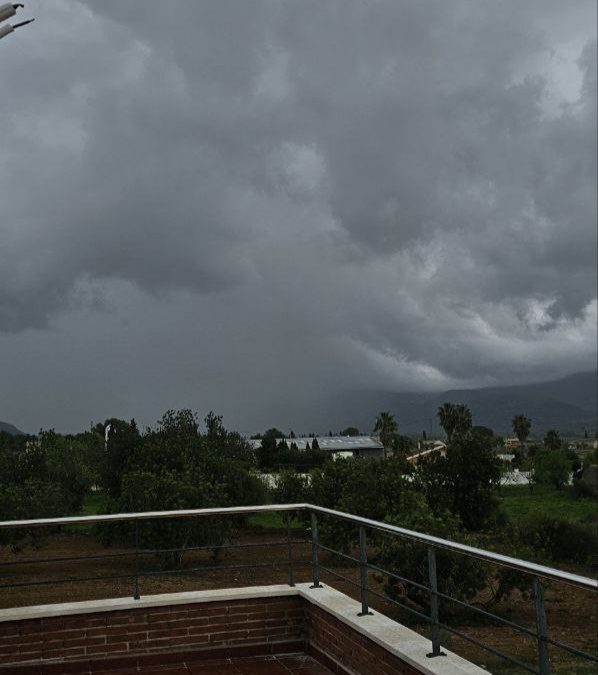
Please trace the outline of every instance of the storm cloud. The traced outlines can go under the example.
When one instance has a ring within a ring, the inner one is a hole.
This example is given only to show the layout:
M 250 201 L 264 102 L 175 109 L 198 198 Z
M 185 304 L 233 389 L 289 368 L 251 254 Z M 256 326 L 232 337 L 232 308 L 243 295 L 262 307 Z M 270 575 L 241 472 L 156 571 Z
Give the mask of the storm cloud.
M 540 380 L 596 366 L 596 5 L 591 0 L 521 2 L 356 0 L 209 0 L 168 3 L 150 0 L 28 2 L 36 22 L 0 42 L 0 204 L 0 418 L 32 430 L 41 425 L 71 430 L 112 414 L 151 422 L 167 407 L 215 408 L 233 425 L 249 431 L 269 423 L 271 410 L 286 410 L 288 425 L 303 403 L 351 389 L 430 389 Z

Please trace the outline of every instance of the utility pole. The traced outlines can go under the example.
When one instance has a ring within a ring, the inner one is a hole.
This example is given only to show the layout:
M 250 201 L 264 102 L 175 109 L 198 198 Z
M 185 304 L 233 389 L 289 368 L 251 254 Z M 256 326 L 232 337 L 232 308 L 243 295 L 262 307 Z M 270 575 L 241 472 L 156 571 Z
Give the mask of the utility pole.
M 0 23 L 16 15 L 17 9 L 25 7 L 22 3 L 8 3 L 0 5 Z M 3 26 L 0 26 L 0 40 L 16 30 L 16 29 L 31 23 L 35 19 L 30 19 L 14 24 L 7 24 Z

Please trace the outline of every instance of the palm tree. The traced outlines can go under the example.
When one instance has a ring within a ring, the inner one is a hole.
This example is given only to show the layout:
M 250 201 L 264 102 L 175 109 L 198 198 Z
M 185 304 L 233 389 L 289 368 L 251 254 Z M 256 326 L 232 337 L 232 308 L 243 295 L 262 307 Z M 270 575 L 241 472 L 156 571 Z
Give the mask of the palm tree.
M 441 426 L 445 432 L 448 440 L 450 442 L 456 426 L 456 407 L 453 403 L 445 402 L 438 408 L 437 415 Z
M 562 445 L 562 441 L 558 430 L 551 429 L 546 432 L 544 439 L 544 447 L 550 450 L 557 450 L 561 449 Z
M 388 449 L 392 447 L 394 438 L 398 431 L 398 425 L 393 415 L 388 411 L 378 413 L 374 429 L 374 433 L 377 434 L 384 448 L 384 457 L 386 460 Z
M 454 404 L 450 402 L 445 402 L 438 409 L 437 414 L 440 424 L 446 433 L 449 444 L 456 434 L 462 435 L 468 432 L 472 427 L 472 415 L 470 409 L 464 404 Z
M 512 424 L 512 428 L 514 433 L 518 439 L 521 446 L 523 446 L 528 437 L 530 433 L 531 427 L 531 420 L 521 413 L 513 417 Z
M 456 424 L 456 428 L 454 432 L 460 435 L 463 435 L 470 431 L 472 427 L 472 414 L 468 406 L 464 404 L 458 404 L 455 406 Z

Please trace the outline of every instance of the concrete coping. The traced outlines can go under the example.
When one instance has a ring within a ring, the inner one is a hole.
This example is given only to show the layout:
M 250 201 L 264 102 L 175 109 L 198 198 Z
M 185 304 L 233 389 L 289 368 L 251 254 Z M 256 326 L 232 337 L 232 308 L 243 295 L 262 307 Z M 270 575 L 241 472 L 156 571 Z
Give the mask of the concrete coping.
M 300 596 L 313 605 L 321 609 L 400 659 L 426 675 L 487 675 L 487 671 L 445 649 L 446 656 L 431 658 L 426 656 L 431 650 L 430 640 L 376 611 L 372 615 L 358 616 L 362 604 L 329 586 L 313 588 L 306 582 L 292 587 L 285 585 L 276 585 L 207 590 L 142 596 L 138 601 L 130 597 L 33 606 L 0 610 L 0 622 L 27 620 L 51 617 L 202 603 L 296 596 Z

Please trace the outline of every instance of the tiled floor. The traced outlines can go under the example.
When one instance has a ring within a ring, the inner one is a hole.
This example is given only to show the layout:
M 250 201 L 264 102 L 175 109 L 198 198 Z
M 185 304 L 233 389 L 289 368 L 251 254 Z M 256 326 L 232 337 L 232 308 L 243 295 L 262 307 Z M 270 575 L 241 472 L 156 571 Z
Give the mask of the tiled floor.
M 143 671 L 133 670 L 106 671 L 105 675 L 137 675 L 141 673 L 149 675 L 332 675 L 331 671 L 308 656 L 300 654 L 288 655 L 252 657 L 244 657 L 195 662 L 178 665 L 158 666 L 145 669 Z M 104 675 L 104 673 L 99 673 L 96 675 Z

